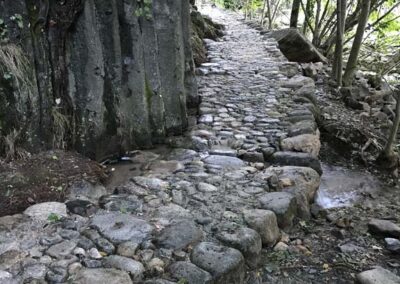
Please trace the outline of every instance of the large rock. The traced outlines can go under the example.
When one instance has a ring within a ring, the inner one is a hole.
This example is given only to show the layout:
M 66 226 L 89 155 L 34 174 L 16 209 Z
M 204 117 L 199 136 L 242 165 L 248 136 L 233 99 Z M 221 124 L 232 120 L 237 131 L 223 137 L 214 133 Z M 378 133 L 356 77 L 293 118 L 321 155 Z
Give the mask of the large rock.
M 240 159 L 235 157 L 218 155 L 211 155 L 204 159 L 204 162 L 207 164 L 216 165 L 228 170 L 238 169 L 245 166 L 246 164 Z
M 284 29 L 272 32 L 269 35 L 277 40 L 279 47 L 282 52 L 289 60 L 302 63 L 315 62 L 322 62 L 326 63 L 327 59 L 320 53 L 306 37 L 300 33 L 298 29 L 292 28 Z
M 193 221 L 185 220 L 181 220 L 176 222 L 175 222 L 162 230 L 159 236 L 156 240 L 159 246 L 170 249 L 177 250 L 184 249 L 188 247 L 189 245 L 193 245 L 199 242 L 203 239 L 203 233 L 201 229 L 197 227 Z
M 303 134 L 298 136 L 290 137 L 286 138 L 281 141 L 281 147 L 283 151 L 292 151 L 309 153 L 310 154 L 314 157 L 318 157 L 319 152 L 321 147 L 320 139 L 319 135 L 309 134 Z
M 120 194 L 118 195 L 106 195 L 102 196 L 99 200 L 99 205 L 103 208 L 108 211 L 117 211 L 127 213 L 125 212 L 134 213 L 140 213 L 142 210 L 142 205 L 143 207 L 142 201 L 138 199 L 135 195 L 124 194 Z
M 194 247 L 190 257 L 192 262 L 199 267 L 209 272 L 212 276 L 215 283 L 224 284 L 240 284 L 244 283 L 245 272 L 244 257 L 238 250 L 208 242 L 203 242 Z
M 397 225 L 390 221 L 386 220 L 375 219 L 371 219 L 368 224 L 368 228 L 370 232 L 387 237 L 391 237 L 400 238 L 400 226 Z
M 400 277 L 390 271 L 378 266 L 378 267 L 375 268 L 367 271 L 362 272 L 357 275 L 357 279 L 360 284 L 396 284 L 400 283 Z
M 246 210 L 243 212 L 245 221 L 249 227 L 256 231 L 260 234 L 262 241 L 263 245 L 269 246 L 273 246 L 279 239 L 281 235 L 278 225 L 276 216 L 274 212 L 267 210 L 255 209 L 253 210 Z
M 321 164 L 317 157 L 315 157 L 309 153 L 293 152 L 283 151 L 279 151 L 281 152 L 276 152 L 272 155 L 271 160 L 272 163 L 284 166 L 290 166 L 309 167 L 313 169 L 321 175 L 323 171 L 321 165 Z
M 122 256 L 113 255 L 106 257 L 103 261 L 103 266 L 106 268 L 113 268 L 128 272 L 132 277 L 134 281 L 139 281 L 142 279 L 145 269 L 143 265 L 139 262 L 130 258 L 124 257 Z
M 238 249 L 242 253 L 245 258 L 247 265 L 252 268 L 256 268 L 260 259 L 260 255 L 262 247 L 262 241 L 260 236 L 255 230 L 248 228 L 244 227 L 240 227 L 234 223 L 230 223 L 222 225 L 216 237 L 225 245 Z
M 189 1 L 154 1 L 142 15 L 138 15 L 141 3 L 137 1 L 126 2 L 101 0 L 97 1 L 79 1 L 70 6 L 70 13 L 57 14 L 64 8 L 64 2 L 50 2 L 50 9 L 45 2 L 26 3 L 22 1 L 13 1 L 13 5 L 0 1 L 0 18 L 7 19 L 17 14 L 22 16 L 23 27 L 7 20 L 9 48 L 21 52 L 20 60 L 26 61 L 27 68 L 23 87 L 9 86 L 0 90 L 0 116 L 2 120 L 2 134 L 6 135 L 15 129 L 26 129 L 27 141 L 33 149 L 54 145 L 63 147 L 65 140 L 65 129 L 69 128 L 71 136 L 77 137 L 70 146 L 86 155 L 99 160 L 135 147 L 147 147 L 171 134 L 180 133 L 187 127 L 186 103 L 196 104 L 198 100 L 191 45 L 190 12 Z M 39 20 L 43 11 L 48 11 L 48 18 L 58 18 L 63 25 L 46 25 Z
M 109 283 L 108 284 L 114 283 L 123 284 L 131 284 L 133 283 L 127 272 L 115 269 L 80 269 L 76 275 L 72 276 L 73 283 L 78 284 Z
M 65 258 L 71 255 L 74 249 L 76 248 L 77 244 L 76 242 L 68 240 L 67 240 L 60 243 L 54 245 L 49 248 L 46 253 L 51 256 L 55 258 Z
M 67 208 L 65 204 L 64 203 L 54 202 L 44 202 L 46 203 L 41 203 L 33 205 L 27 208 L 24 212 L 24 214 L 30 217 L 35 220 L 42 221 L 48 221 L 50 215 L 55 215 L 59 217 L 59 218 L 68 216 L 67 215 Z
M 147 222 L 143 220 L 136 218 L 130 214 L 124 214 L 117 212 L 110 212 L 112 213 L 99 214 L 94 216 L 91 222 L 91 225 L 98 229 L 101 234 L 112 242 L 115 243 L 120 243 L 128 241 L 132 241 L 140 243 L 150 238 L 151 234 L 153 233 L 154 227 Z
M 186 279 L 188 283 L 195 284 L 211 284 L 212 282 L 212 278 L 211 274 L 204 270 L 189 262 L 186 262 L 180 261 L 175 263 L 168 267 L 168 270 L 172 277 L 178 281 L 182 279 Z
M 262 195 L 259 199 L 261 209 L 271 210 L 276 214 L 278 222 L 280 228 L 285 229 L 290 228 L 293 223 L 293 218 L 295 217 L 297 210 L 297 203 L 296 198 L 293 194 L 285 192 L 273 192 Z
M 69 186 L 67 190 L 68 192 L 68 197 L 66 197 L 70 200 L 79 199 L 84 200 L 88 200 L 94 203 L 97 203 L 98 199 L 102 196 L 107 194 L 107 192 L 104 186 L 100 185 L 94 185 L 88 181 L 82 180 L 83 181 L 78 181 L 74 182 Z

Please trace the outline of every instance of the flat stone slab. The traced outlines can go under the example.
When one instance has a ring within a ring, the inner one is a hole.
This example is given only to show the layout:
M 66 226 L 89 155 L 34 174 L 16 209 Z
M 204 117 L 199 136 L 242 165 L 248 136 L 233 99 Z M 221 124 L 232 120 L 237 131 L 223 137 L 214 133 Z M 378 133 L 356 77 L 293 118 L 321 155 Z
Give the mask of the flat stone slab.
M 368 228 L 371 233 L 373 233 L 387 237 L 392 237 L 399 238 L 400 236 L 400 226 L 397 225 L 390 221 L 386 220 L 375 219 L 371 219 L 368 224 Z
M 215 155 L 210 155 L 203 160 L 207 164 L 215 165 L 219 166 L 224 169 L 238 169 L 246 166 L 245 162 L 238 158 L 229 156 Z
M 211 274 L 215 283 L 224 284 L 240 284 L 244 283 L 245 272 L 244 257 L 238 250 L 208 242 L 203 242 L 194 247 L 190 257 L 193 263 Z
M 78 284 L 106 283 L 111 284 L 111 283 L 126 284 L 131 284 L 133 283 L 127 272 L 115 269 L 90 269 L 82 268 L 73 278 L 73 283 Z
M 124 214 L 117 212 L 112 212 L 108 213 L 95 215 L 91 221 L 91 225 L 99 230 L 101 234 L 112 242 L 117 244 L 128 241 L 132 241 L 140 243 L 148 239 L 152 235 L 154 228 L 152 225 L 145 221 L 137 218 L 130 214 Z
M 67 212 L 67 208 L 65 204 L 64 203 L 56 202 L 44 202 L 46 203 L 41 203 L 33 205 L 27 208 L 24 212 L 24 214 L 30 217 L 35 220 L 42 221 L 49 221 L 49 216 L 53 214 L 59 217 L 64 217 L 68 216 Z
M 295 152 L 285 151 L 279 151 L 281 152 L 276 152 L 272 155 L 271 160 L 272 163 L 284 166 L 292 166 L 309 167 L 313 169 L 321 175 L 323 172 L 320 161 L 315 157 L 308 153 Z
M 378 266 L 378 267 L 375 268 L 367 271 L 362 272 L 357 275 L 357 279 L 360 284 L 396 284 L 400 283 L 400 277 L 390 271 Z

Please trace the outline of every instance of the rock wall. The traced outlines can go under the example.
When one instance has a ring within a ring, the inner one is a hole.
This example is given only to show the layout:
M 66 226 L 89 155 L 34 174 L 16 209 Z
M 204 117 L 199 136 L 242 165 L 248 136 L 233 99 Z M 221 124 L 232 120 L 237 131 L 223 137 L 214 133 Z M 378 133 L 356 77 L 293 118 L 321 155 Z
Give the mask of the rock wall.
M 0 68 L 0 129 L 2 137 L 10 137 L 10 132 L 15 132 L 13 139 L 15 143 L 24 142 L 24 146 L 34 150 L 43 147 L 73 148 L 90 157 L 100 159 L 119 153 L 128 149 L 148 147 L 160 142 L 167 136 L 182 133 L 187 126 L 187 103 L 194 105 L 197 101 L 197 91 L 190 39 L 190 1 L 162 0 L 147 1 L 125 0 L 70 0 L 64 1 L 0 0 L 0 64 L 4 61 L 17 62 L 15 70 L 27 73 L 20 77 L 8 67 Z M 1 56 L 7 48 L 21 52 L 17 55 Z

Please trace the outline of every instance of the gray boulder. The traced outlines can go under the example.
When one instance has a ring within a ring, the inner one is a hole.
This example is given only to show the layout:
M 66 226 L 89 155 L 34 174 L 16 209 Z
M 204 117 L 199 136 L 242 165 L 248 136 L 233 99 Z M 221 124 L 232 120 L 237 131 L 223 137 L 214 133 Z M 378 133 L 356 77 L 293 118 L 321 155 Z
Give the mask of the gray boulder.
M 245 210 L 243 214 L 244 214 L 244 219 L 248 226 L 259 233 L 261 237 L 263 245 L 269 246 L 273 246 L 279 239 L 281 234 L 278 225 L 276 216 L 274 212 L 267 210 L 257 209 L 252 210 Z
M 366 271 L 362 272 L 357 275 L 357 279 L 360 284 L 396 284 L 400 283 L 400 277 L 393 273 L 381 267 L 377 266 L 376 268 Z
M 139 281 L 142 279 L 145 269 L 143 265 L 139 262 L 130 258 L 124 257 L 122 256 L 113 255 L 106 257 L 103 261 L 103 266 L 106 268 L 113 268 L 128 272 L 132 277 L 134 281 Z
M 368 228 L 370 232 L 376 234 L 381 235 L 387 237 L 392 237 L 399 238 L 400 236 L 400 226 L 397 225 L 390 221 L 386 220 L 375 219 L 371 219 L 368 224 Z
M 212 276 L 215 283 L 224 284 L 240 284 L 244 283 L 245 272 L 244 257 L 238 250 L 208 242 L 203 242 L 194 247 L 190 257 L 192 262 L 199 267 L 209 272 Z
M 175 222 L 161 231 L 160 236 L 156 240 L 159 246 L 166 248 L 171 249 L 177 250 L 186 248 L 187 246 L 195 244 L 199 242 L 203 239 L 203 233 L 201 229 L 197 227 L 193 221 L 186 220 L 183 220 Z
M 289 60 L 302 63 L 315 62 L 322 62 L 327 63 L 327 59 L 320 53 L 306 37 L 300 33 L 298 29 L 292 28 L 273 31 L 269 35 L 277 40 L 279 47 L 282 52 Z
M 234 223 L 230 223 L 220 226 L 222 227 L 216 236 L 223 244 L 233 248 L 237 249 L 242 253 L 245 258 L 247 265 L 252 268 L 256 268 L 260 259 L 260 257 L 262 246 L 262 241 L 260 236 L 255 230 L 248 228 L 244 227 L 240 227 Z
M 185 262 L 181 261 L 175 263 L 168 267 L 168 270 L 172 277 L 178 281 L 181 279 L 185 279 L 189 282 L 187 283 L 196 284 L 211 284 L 212 282 L 212 278 L 211 274 L 204 270 L 189 262 Z
M 292 194 L 285 192 L 273 192 L 262 195 L 259 199 L 261 209 L 271 210 L 276 214 L 278 222 L 280 228 L 285 229 L 290 228 L 293 223 L 293 218 L 295 217 L 297 210 L 297 204 L 296 197 Z

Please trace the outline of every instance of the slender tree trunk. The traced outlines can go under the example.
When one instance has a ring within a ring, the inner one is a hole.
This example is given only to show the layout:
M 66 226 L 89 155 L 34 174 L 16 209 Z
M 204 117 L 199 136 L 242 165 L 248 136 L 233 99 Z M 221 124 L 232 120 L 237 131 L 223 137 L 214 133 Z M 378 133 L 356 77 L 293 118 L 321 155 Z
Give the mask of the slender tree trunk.
M 342 80 L 343 58 L 343 43 L 344 27 L 346 15 L 346 0 L 337 0 L 337 34 L 335 50 L 335 55 L 333 68 L 332 73 L 332 75 L 335 79 L 339 88 L 342 84 Z
M 245 19 L 246 21 L 249 15 L 249 6 L 250 0 L 246 0 L 245 5 Z
M 307 0 L 305 9 L 303 5 L 302 6 L 304 11 L 305 17 L 303 24 L 303 34 L 306 35 L 308 26 L 311 21 L 310 20 L 312 19 L 310 19 L 312 15 L 313 1 L 315 0 Z
M 370 9 L 371 0 L 363 0 L 362 6 L 356 33 L 351 50 L 348 62 L 347 63 L 345 73 L 343 76 L 343 82 L 344 86 L 350 86 L 353 81 L 353 77 L 357 67 L 357 62 L 360 49 L 366 25 L 367 25 Z
M 381 154 L 378 158 L 378 162 L 382 164 L 387 168 L 394 168 L 398 166 L 398 162 L 397 160 L 398 158 L 394 151 L 393 147 L 396 141 L 396 138 L 398 133 L 400 121 L 400 89 L 396 89 L 397 100 L 395 117 L 393 123 L 389 136 L 388 140 Z
M 264 0 L 263 3 L 263 7 L 261 16 L 260 25 L 263 26 L 264 24 L 266 10 L 266 6 L 268 0 Z
M 314 45 L 319 46 L 320 38 L 319 39 L 320 30 L 320 26 L 321 4 L 321 0 L 317 0 L 317 9 L 315 19 L 315 26 L 314 30 L 313 39 L 312 41 Z
M 268 25 L 268 29 L 272 29 L 272 22 L 271 9 L 271 5 L 270 0 L 267 0 L 267 11 Z
M 302 0 L 293 0 L 292 8 L 291 12 L 290 23 L 290 27 L 293 28 L 297 28 L 299 12 L 301 1 Z

